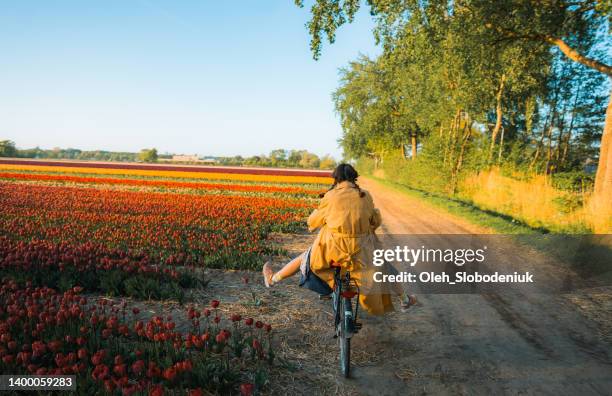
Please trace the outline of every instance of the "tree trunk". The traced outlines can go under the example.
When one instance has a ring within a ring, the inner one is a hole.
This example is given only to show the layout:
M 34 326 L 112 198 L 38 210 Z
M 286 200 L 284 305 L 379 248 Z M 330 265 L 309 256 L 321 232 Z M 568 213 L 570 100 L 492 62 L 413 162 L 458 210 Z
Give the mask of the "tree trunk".
M 452 167 L 454 153 L 455 139 L 456 132 L 459 127 L 460 119 L 461 109 L 458 109 L 452 121 L 451 121 L 449 133 L 447 138 L 444 143 L 444 160 L 443 165 L 446 167 L 449 163 Z
M 546 165 L 545 174 L 553 173 L 552 172 L 551 162 L 552 156 L 552 145 L 553 135 L 552 137 L 553 131 L 553 125 L 550 125 L 548 132 L 547 139 L 548 139 L 547 143 L 546 156 Z
M 491 161 L 497 136 L 499 134 L 502 124 L 502 120 L 503 114 L 501 101 L 506 77 L 505 74 L 502 74 L 499 87 L 496 96 L 496 122 L 492 132 L 491 139 L 491 144 L 489 152 L 489 161 Z
M 572 138 L 573 133 L 573 129 L 576 116 L 576 107 L 578 100 L 579 95 L 580 94 L 576 93 L 574 99 L 571 116 L 570 122 L 567 133 L 563 142 L 560 141 L 560 145 L 563 144 L 563 148 L 561 153 L 561 157 L 559 159 L 559 168 L 565 168 L 565 163 L 567 159 L 569 150 L 569 145 Z M 582 89 L 580 86 L 579 91 Z
M 469 141 L 472 133 L 472 129 L 473 121 L 465 120 L 464 133 L 461 142 L 460 151 L 456 163 L 455 163 L 451 173 L 451 194 L 453 195 L 457 193 L 458 181 L 459 173 L 461 169 L 463 163 L 464 155 L 467 144 Z
M 566 112 L 567 106 L 567 102 L 565 102 L 561 111 L 561 113 L 558 119 L 557 129 L 558 129 L 557 141 L 554 152 L 555 164 L 558 169 L 559 164 L 559 160 L 561 152 L 561 144 L 563 140 L 565 125 Z
M 612 67 L 596 60 L 588 57 L 584 56 L 577 51 L 572 48 L 560 38 L 549 36 L 543 36 L 544 40 L 551 44 L 556 45 L 561 51 L 564 54 L 570 59 L 612 77 Z
M 417 156 L 417 136 L 414 132 L 411 136 L 411 160 L 415 160 Z
M 547 113 L 546 119 L 544 125 L 537 147 L 534 157 L 529 167 L 530 171 L 536 165 L 540 155 L 544 149 L 544 140 L 548 133 L 550 128 L 551 130 L 554 125 L 557 112 L 557 108 L 559 92 L 559 86 L 555 84 L 554 91 L 554 98 L 551 106 L 552 110 Z M 548 171 L 548 163 L 546 164 L 545 173 L 549 172 Z M 536 173 L 538 170 L 536 167 Z
M 594 190 L 596 195 L 605 203 L 612 204 L 612 147 L 610 147 L 612 144 L 612 90 L 611 92 L 611 97 L 607 108 L 604 129 L 601 141 L 600 148 L 599 161 L 596 176 Z
M 502 125 L 501 132 L 500 141 L 498 157 L 498 163 L 501 163 L 502 159 L 503 150 L 504 138 L 505 130 L 503 126 Z

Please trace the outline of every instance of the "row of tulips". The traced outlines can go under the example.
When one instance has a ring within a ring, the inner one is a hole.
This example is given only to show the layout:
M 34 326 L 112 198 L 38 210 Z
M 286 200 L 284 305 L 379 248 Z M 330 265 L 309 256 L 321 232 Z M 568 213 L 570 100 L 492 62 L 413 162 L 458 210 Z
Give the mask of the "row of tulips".
M 0 234 L 15 240 L 40 240 L 77 245 L 89 242 L 109 248 L 143 253 L 158 261 L 173 265 L 202 265 L 219 268 L 257 268 L 264 256 L 276 252 L 267 239 L 269 233 L 274 231 L 291 232 L 301 228 L 301 222 L 312 207 L 311 203 L 293 199 L 215 195 L 198 195 L 108 190 L 92 188 L 48 186 L 0 182 Z
M 195 190 L 199 192 L 206 192 L 225 193 L 229 192 L 248 193 L 261 193 L 316 197 L 323 190 L 320 188 L 306 188 L 299 186 L 248 184 L 239 184 L 203 182 L 193 182 L 170 180 L 142 179 L 126 178 L 115 178 L 84 176 L 74 176 L 67 174 L 23 173 L 5 172 L 0 172 L 0 179 L 4 179 L 12 181 L 48 182 L 84 184 L 142 187 Z
M 16 282 L 4 280 L 0 283 L 0 373 L 50 375 L 56 374 L 76 375 L 78 394 L 148 394 L 152 395 L 175 394 L 202 395 L 205 391 L 223 393 L 238 392 L 246 396 L 258 391 L 267 383 L 267 369 L 274 357 L 270 325 L 234 314 L 226 321 L 220 316 L 219 301 L 213 300 L 209 308 L 201 309 L 189 307 L 186 313 L 186 330 L 179 330 L 180 322 L 170 317 L 153 316 L 146 318 L 137 307 L 131 308 L 126 303 L 81 296 L 82 289 L 77 287 L 61 293 L 46 287 L 35 287 L 30 284 L 20 287 Z
M 96 167 L 89 163 L 78 166 L 70 166 L 65 162 L 55 162 L 44 164 L 37 161 L 30 163 L 19 161 L 4 161 L 0 158 L 0 170 L 9 171 L 59 172 L 65 173 L 82 174 L 114 175 L 121 176 L 127 175 L 134 176 L 160 177 L 194 179 L 221 180 L 227 180 L 243 182 L 286 183 L 295 184 L 332 184 L 332 180 L 329 173 L 315 176 L 299 175 L 292 171 L 287 171 L 275 174 L 255 173 L 235 173 L 227 172 L 227 168 L 216 168 L 203 171 L 183 170 L 178 167 L 165 167 L 159 168 L 150 166 L 134 167 L 128 167 L 117 164 L 113 167 Z
M 212 173 L 225 175 L 238 174 L 288 176 L 307 176 L 323 178 L 327 178 L 331 177 L 331 171 L 326 170 L 279 168 L 253 167 L 219 166 L 190 166 L 166 164 L 149 164 L 106 162 L 74 161 L 40 160 L 9 158 L 0 158 L 0 167 L 8 164 L 19 165 L 42 166 L 52 166 L 61 167 L 65 169 L 84 167 L 103 169 L 117 169 L 127 172 L 131 170 L 147 170 L 168 171 L 202 173 Z
M 76 246 L 71 243 L 34 240 L 30 241 L 14 241 L 0 235 L 0 277 L 9 277 L 21 284 L 29 282 L 36 286 L 45 286 L 61 290 L 66 290 L 75 286 L 83 287 L 87 292 L 99 292 L 110 295 L 125 296 L 143 299 L 173 299 L 182 302 L 185 296 L 184 288 L 191 288 L 202 284 L 192 269 L 161 265 L 146 255 L 115 249 L 108 249 L 103 246 L 89 243 Z

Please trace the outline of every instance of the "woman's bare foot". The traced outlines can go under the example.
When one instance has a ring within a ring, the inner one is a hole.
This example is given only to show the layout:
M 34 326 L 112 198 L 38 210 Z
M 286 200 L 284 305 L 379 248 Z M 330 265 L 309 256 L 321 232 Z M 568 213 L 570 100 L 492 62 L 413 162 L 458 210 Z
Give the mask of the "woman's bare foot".
M 415 295 L 403 295 L 401 298 L 401 309 L 404 313 L 405 312 L 412 306 L 418 304 L 418 301 Z
M 263 266 L 262 271 L 263 276 L 266 287 L 270 288 L 273 284 L 272 278 L 274 274 L 274 272 L 272 269 L 270 262 L 266 262 Z

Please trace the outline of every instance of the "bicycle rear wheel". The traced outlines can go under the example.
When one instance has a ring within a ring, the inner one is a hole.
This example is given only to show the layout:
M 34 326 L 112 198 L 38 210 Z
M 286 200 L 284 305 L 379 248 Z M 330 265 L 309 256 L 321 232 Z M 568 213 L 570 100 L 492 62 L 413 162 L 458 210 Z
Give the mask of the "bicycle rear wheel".
M 350 343 L 351 339 L 343 336 L 339 337 L 340 347 L 340 365 L 341 371 L 344 377 L 347 378 L 350 376 Z

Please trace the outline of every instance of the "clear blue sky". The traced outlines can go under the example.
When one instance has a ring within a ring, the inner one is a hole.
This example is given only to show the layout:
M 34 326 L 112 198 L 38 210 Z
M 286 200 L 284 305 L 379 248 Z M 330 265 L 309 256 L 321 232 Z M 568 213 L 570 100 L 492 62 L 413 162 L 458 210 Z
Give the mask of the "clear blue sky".
M 133 151 L 154 146 L 161 152 L 209 155 L 250 155 L 266 153 L 275 148 L 306 149 L 321 155 L 329 153 L 339 158 L 341 153 L 337 143 L 341 129 L 331 101 L 331 92 L 338 86 L 338 69 L 360 54 L 374 55 L 379 52 L 371 35 L 372 20 L 364 9 L 354 23 L 340 30 L 335 44 L 324 48 L 322 59 L 315 62 L 309 50 L 309 37 L 304 25 L 309 16 L 308 6 L 299 10 L 291 0 L 194 1 L 145 0 L 81 1 L 20 1 L 3 2 L 0 18 L 0 138 L 14 140 L 19 148 L 52 147 Z

